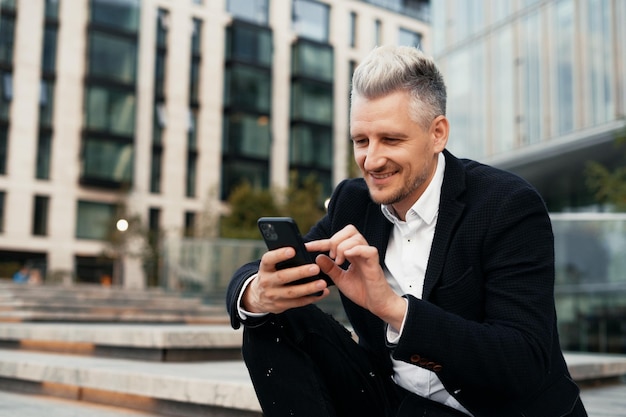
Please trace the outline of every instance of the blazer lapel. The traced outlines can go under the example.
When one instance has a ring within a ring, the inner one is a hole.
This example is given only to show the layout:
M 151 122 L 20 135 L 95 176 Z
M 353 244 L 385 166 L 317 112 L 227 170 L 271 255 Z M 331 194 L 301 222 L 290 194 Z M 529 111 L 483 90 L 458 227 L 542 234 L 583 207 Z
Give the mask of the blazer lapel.
M 459 195 L 466 189 L 464 168 L 461 162 L 444 149 L 444 155 L 446 159 L 446 166 L 441 193 L 441 197 L 438 218 L 425 277 L 422 299 L 427 300 L 440 278 L 450 244 L 452 236 L 457 224 L 460 219 L 466 204 L 458 199 Z

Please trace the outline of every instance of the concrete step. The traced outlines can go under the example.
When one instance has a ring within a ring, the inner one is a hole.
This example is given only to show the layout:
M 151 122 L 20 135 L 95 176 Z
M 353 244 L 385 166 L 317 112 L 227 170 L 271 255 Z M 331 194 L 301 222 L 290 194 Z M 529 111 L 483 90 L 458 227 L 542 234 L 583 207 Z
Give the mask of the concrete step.
M 71 356 L 60 354 L 13 351 L 0 349 L 0 390 L 18 390 L 38 395 L 58 396 L 69 399 L 101 403 L 166 415 L 189 416 L 223 416 L 260 417 L 261 411 L 244 364 L 240 361 L 228 361 L 181 363 L 156 363 L 147 361 Z M 613 417 L 624 416 L 622 405 L 626 402 L 626 385 L 614 378 L 612 385 L 592 385 L 582 384 L 583 392 L 582 396 L 591 417 Z M 573 375 L 583 379 L 623 375 L 626 359 L 622 356 L 586 354 L 566 354 Z
M 97 285 L 75 285 L 71 286 L 53 285 L 22 285 L 4 282 L 0 282 L 0 322 L 108 322 L 131 323 L 180 323 L 227 324 L 228 319 L 223 305 L 206 305 L 201 297 L 191 297 L 173 293 L 167 293 L 157 288 L 137 290 L 114 287 L 104 287 Z
M 57 396 L 70 399 L 117 405 L 123 407 L 168 415 L 191 416 L 222 416 L 261 417 L 261 410 L 244 364 L 240 361 L 197 362 L 191 363 L 162 363 L 134 360 L 72 356 L 61 354 L 26 352 L 0 349 L 0 390 L 9 391 L 18 390 L 35 394 Z
M 199 325 L 147 324 L 144 325 L 103 323 L 98 325 L 79 323 L 60 324 L 56 323 L 0 323 L 0 347 L 22 350 L 47 352 L 70 353 L 91 356 L 114 357 L 158 361 L 185 361 L 241 359 L 240 350 L 242 339 L 242 331 L 235 331 L 227 324 Z
M 108 405 L 101 405 L 82 401 L 80 402 L 60 398 L 30 394 L 7 392 L 0 392 L 0 417 L 81 417 L 85 416 L 92 417 L 162 417 L 164 414 L 159 414 L 136 411 Z

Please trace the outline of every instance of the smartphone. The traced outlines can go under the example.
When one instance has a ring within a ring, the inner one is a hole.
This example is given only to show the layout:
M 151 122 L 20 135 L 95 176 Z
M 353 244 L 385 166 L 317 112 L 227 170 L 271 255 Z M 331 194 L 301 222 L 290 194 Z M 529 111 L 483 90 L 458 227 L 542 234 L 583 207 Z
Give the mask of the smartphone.
M 284 247 L 291 247 L 295 249 L 295 256 L 276 265 L 276 269 L 284 269 L 314 263 L 314 261 L 306 248 L 298 227 L 295 221 L 289 217 L 260 217 L 257 222 L 259 229 L 268 249 L 273 250 Z M 301 279 L 293 282 L 292 285 L 300 284 L 313 281 L 325 277 L 321 275 Z M 320 295 L 323 293 L 319 292 L 314 295 Z

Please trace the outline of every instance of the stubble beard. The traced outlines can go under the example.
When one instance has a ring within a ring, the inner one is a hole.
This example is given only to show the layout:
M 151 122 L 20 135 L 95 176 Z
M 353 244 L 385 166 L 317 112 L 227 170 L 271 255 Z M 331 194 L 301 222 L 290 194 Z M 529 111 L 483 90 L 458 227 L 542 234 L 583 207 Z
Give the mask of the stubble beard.
M 400 202 L 409 197 L 413 192 L 419 188 L 428 180 L 430 173 L 427 166 L 425 166 L 419 175 L 408 179 L 400 189 L 390 196 L 386 198 L 382 198 L 378 199 L 373 195 L 371 187 L 368 187 L 371 199 L 377 204 L 392 205 Z

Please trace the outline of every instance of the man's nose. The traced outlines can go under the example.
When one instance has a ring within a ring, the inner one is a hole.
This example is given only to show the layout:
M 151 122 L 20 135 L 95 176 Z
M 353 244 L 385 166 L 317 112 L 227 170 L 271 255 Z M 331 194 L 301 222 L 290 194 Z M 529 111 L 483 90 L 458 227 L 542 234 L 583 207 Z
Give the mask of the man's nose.
M 367 170 L 375 170 L 381 167 L 385 164 L 385 159 L 383 150 L 381 146 L 375 142 L 370 141 L 367 151 L 366 156 L 364 163 L 364 168 Z

